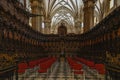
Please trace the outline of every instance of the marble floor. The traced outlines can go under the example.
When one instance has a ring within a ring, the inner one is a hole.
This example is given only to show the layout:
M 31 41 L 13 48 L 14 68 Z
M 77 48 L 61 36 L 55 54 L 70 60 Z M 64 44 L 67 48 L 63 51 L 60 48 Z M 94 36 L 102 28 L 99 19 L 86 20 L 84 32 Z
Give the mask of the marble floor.
M 83 68 L 84 74 L 82 75 L 77 76 L 79 75 L 75 75 L 72 73 L 68 64 L 66 61 L 59 61 L 61 62 L 58 61 L 56 62 L 52 65 L 51 69 L 48 70 L 47 74 L 40 74 L 36 72 L 38 71 L 34 71 L 30 73 L 30 71 L 28 75 L 27 73 L 27 76 L 23 77 L 24 76 L 19 75 L 19 80 L 105 80 L 104 77 L 104 75 L 103 75 L 100 77 L 99 78 L 95 70 L 92 70 L 87 67 L 88 66 L 83 65 Z

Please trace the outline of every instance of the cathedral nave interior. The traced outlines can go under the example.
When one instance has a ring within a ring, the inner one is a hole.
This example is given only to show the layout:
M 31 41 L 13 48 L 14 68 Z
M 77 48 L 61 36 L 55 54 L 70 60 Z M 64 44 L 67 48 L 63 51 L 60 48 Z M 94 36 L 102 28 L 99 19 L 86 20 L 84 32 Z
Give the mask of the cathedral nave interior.
M 120 18 L 120 0 L 0 0 L 0 58 L 0 80 L 119 80 L 120 76 Z

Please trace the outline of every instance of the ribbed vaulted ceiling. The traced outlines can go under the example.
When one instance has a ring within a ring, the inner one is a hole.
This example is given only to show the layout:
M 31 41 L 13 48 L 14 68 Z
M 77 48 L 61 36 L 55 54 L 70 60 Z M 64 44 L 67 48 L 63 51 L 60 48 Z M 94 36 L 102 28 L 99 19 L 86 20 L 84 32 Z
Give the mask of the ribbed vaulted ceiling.
M 62 21 L 66 22 L 69 26 L 74 26 L 74 21 L 75 15 L 76 17 L 79 13 L 80 14 L 82 6 L 83 8 L 83 4 L 82 0 L 44 0 L 45 6 L 46 17 L 49 17 L 53 20 L 52 21 L 51 25 L 54 26 L 61 22 Z

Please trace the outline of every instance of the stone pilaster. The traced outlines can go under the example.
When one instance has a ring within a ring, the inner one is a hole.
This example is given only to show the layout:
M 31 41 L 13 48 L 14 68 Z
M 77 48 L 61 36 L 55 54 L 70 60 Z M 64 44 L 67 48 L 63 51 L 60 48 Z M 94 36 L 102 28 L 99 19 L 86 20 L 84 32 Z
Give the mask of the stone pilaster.
M 83 0 L 84 4 L 84 32 L 87 32 L 90 28 L 94 26 L 94 5 L 95 1 L 93 0 Z

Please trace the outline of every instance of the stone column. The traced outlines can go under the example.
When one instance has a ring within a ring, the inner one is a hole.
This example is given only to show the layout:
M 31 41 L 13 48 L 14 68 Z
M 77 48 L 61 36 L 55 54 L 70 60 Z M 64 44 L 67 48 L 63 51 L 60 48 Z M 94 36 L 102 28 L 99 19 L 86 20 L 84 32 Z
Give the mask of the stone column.
M 80 21 L 76 20 L 75 23 L 76 32 L 74 33 L 79 34 L 80 32 Z
M 47 21 L 45 19 L 44 23 L 45 25 L 44 29 L 44 33 L 47 34 Z
M 51 21 L 48 21 L 47 26 L 47 34 L 50 34 L 51 25 Z
M 95 1 L 93 0 L 83 0 L 84 4 L 84 10 L 83 8 L 84 12 L 84 32 L 87 32 L 90 28 L 94 26 L 94 5 Z
M 79 30 L 80 28 L 79 34 L 82 34 L 83 32 L 83 22 L 79 22 L 81 23 L 78 25 L 80 25 Z
M 115 4 L 116 2 L 117 7 L 120 6 L 120 0 L 115 0 Z
M 112 0 L 106 0 L 105 5 L 106 5 L 105 9 L 105 13 L 104 17 L 105 17 L 109 14 L 110 10 L 110 1 Z
M 45 20 L 45 34 L 50 34 L 51 21 L 49 20 Z
M 42 8 L 42 4 L 41 6 L 42 2 L 43 1 L 37 0 L 31 0 L 31 5 L 32 13 L 36 15 L 39 15 L 37 16 L 32 17 L 32 28 L 37 31 L 40 31 L 41 33 L 42 27 L 42 11 L 43 13 Z
M 39 22 L 40 26 L 39 27 L 39 31 L 42 32 L 42 22 L 44 21 L 43 8 L 43 2 L 40 2 L 40 6 L 39 11 L 41 16 L 39 18 Z

